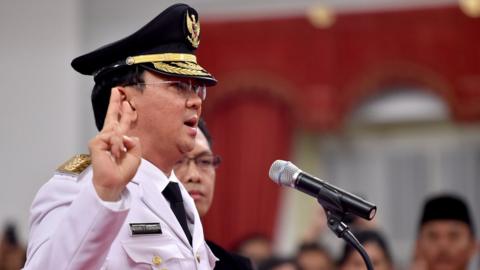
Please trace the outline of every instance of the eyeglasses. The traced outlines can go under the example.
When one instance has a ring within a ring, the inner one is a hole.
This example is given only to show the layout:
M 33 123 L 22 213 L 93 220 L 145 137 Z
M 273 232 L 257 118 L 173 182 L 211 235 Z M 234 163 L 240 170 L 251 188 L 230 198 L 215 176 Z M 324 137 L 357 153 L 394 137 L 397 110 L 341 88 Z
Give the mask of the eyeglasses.
M 221 159 L 220 156 L 216 155 L 208 154 L 201 154 L 203 155 L 199 155 L 192 158 L 188 157 L 185 157 L 177 162 L 175 165 L 175 169 L 178 170 L 183 170 L 187 168 L 188 168 L 190 161 L 193 161 L 194 163 L 200 170 L 207 171 L 211 170 L 217 167 L 221 163 Z
M 180 94 L 185 97 L 189 97 L 187 96 L 192 92 L 193 92 L 200 97 L 202 101 L 206 99 L 207 90 L 205 85 L 203 84 L 192 84 L 192 81 L 187 82 L 181 81 L 160 81 L 162 82 L 146 83 L 136 83 L 135 85 L 145 86 L 150 85 L 155 86 L 163 84 L 169 84 L 175 87 Z

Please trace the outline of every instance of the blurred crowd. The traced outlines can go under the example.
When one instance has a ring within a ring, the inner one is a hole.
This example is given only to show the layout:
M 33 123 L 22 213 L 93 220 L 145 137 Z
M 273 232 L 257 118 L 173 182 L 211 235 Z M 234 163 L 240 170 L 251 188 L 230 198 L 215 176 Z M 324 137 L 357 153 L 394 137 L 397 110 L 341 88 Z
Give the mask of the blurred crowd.
M 18 238 L 16 227 L 13 223 L 7 223 L 4 228 L 1 238 L 0 243 L 0 270 L 17 270 L 21 268 L 24 264 L 26 257 L 26 253 L 25 248 L 20 242 Z
M 408 266 L 400 267 L 396 264 L 390 248 L 394 243 L 390 243 L 381 231 L 379 224 L 359 218 L 347 217 L 345 221 L 368 254 L 375 269 L 380 270 L 406 269 L 413 270 L 475 270 L 480 269 L 471 263 L 474 257 L 480 250 L 469 208 L 464 199 L 458 196 L 450 194 L 442 194 L 426 198 L 418 225 L 416 240 L 411 252 L 411 261 Z M 265 236 L 258 234 L 250 235 L 240 242 L 235 249 L 236 252 L 251 259 L 255 269 L 262 270 L 362 270 L 367 268 L 359 252 L 346 243 L 337 255 L 332 254 L 329 241 L 320 241 L 327 234 L 334 234 L 327 229 L 325 212 L 321 209 L 315 215 L 313 221 L 304 233 L 296 252 L 292 257 L 277 256 L 273 251 L 272 241 Z

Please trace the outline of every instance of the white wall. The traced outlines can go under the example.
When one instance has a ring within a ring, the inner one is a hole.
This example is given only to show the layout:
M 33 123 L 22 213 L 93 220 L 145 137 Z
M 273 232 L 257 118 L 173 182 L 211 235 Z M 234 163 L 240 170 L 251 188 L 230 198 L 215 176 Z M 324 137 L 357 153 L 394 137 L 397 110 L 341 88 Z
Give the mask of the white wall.
M 78 143 L 79 133 L 79 106 L 77 101 L 80 97 L 77 81 L 79 78 L 70 67 L 69 62 L 74 55 L 78 53 L 79 27 L 78 20 L 79 12 L 76 0 L 8 1 L 0 2 L 0 76 L 1 94 L 0 117 L 0 171 L 2 187 L 0 191 L 0 227 L 7 219 L 19 222 L 22 239 L 25 240 L 30 203 L 36 192 L 43 183 L 47 181 L 56 167 L 74 153 L 81 150 Z

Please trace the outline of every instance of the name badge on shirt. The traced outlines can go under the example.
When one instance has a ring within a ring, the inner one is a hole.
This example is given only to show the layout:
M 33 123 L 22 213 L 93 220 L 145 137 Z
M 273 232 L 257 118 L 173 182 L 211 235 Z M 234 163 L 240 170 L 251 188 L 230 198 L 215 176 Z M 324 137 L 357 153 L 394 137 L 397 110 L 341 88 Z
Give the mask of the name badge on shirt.
M 160 223 L 131 223 L 129 224 L 131 231 L 131 236 L 136 235 L 155 234 L 162 234 Z

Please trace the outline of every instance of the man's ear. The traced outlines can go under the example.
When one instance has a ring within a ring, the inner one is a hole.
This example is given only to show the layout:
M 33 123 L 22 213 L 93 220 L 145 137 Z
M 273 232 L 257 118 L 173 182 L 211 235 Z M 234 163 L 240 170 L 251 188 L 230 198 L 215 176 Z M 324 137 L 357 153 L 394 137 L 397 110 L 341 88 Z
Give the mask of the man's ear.
M 423 259 L 423 256 L 421 248 L 420 239 L 420 235 L 417 235 L 417 239 L 415 241 L 415 245 L 412 256 L 413 256 L 413 260 L 416 260 Z
M 122 98 L 122 102 L 124 100 L 127 100 L 127 92 L 125 87 L 121 86 L 115 86 L 117 87 L 113 87 L 116 88 L 118 90 Z
M 138 118 L 138 113 L 136 109 L 136 102 L 135 95 L 130 95 L 127 99 L 127 101 L 129 105 L 133 112 L 133 115 L 132 124 L 135 124 Z
M 130 105 L 131 108 L 134 112 L 136 109 L 134 104 L 132 101 L 134 97 L 134 96 L 129 89 L 123 86 L 118 86 L 114 88 L 117 88 L 121 95 L 122 99 L 122 101 L 127 101 Z
M 480 242 L 476 240 L 474 235 L 472 235 L 471 238 L 472 244 L 471 242 L 471 247 L 469 248 L 470 258 L 473 258 L 477 252 L 480 252 Z
M 425 259 L 420 248 L 420 242 L 419 235 L 417 235 L 417 238 L 415 242 L 415 248 L 411 258 L 410 267 L 409 269 L 414 270 L 423 270 L 427 269 L 427 267 Z
M 127 101 L 130 107 L 134 113 L 134 119 L 131 121 L 135 122 L 137 119 L 136 105 L 135 100 L 135 96 L 130 89 L 127 88 L 122 86 L 117 86 L 119 87 L 116 87 L 120 93 L 122 97 L 122 101 Z
M 136 106 L 135 99 L 136 98 L 132 97 L 126 101 L 128 102 L 130 106 L 133 111 L 136 111 Z
M 476 244 L 475 247 L 476 247 L 475 251 L 479 254 L 480 254 L 480 240 L 479 240 L 474 243 Z

